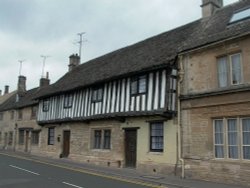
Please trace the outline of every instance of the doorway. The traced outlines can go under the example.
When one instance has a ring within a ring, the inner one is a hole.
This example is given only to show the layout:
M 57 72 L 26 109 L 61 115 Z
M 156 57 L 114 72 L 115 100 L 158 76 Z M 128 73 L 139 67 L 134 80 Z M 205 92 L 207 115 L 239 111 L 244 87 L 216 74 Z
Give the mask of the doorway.
M 125 129 L 125 166 L 128 167 L 135 168 L 136 166 L 137 147 L 137 129 Z
M 62 157 L 68 157 L 68 156 L 70 152 L 70 131 L 66 130 L 68 131 L 64 131 L 63 134 L 63 148 Z

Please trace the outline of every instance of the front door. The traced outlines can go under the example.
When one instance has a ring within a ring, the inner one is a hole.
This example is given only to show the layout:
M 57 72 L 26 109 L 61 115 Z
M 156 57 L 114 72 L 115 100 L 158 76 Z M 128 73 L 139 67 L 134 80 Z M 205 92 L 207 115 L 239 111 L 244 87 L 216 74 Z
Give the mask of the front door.
M 70 150 L 70 131 L 64 131 L 63 134 L 63 157 L 68 157 Z
M 127 129 L 129 130 L 125 130 L 125 163 L 126 167 L 130 167 L 135 168 L 136 166 L 136 162 L 137 140 L 137 129 Z

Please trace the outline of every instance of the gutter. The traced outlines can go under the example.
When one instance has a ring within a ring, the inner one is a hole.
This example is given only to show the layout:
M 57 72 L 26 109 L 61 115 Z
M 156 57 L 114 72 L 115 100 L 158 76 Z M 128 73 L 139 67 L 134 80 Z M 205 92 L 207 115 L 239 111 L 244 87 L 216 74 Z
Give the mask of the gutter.
M 180 96 L 181 90 L 181 86 L 183 79 L 184 74 L 183 63 L 183 55 L 179 56 L 180 68 L 178 72 L 178 77 L 179 75 L 177 89 L 178 94 L 177 115 L 178 121 L 177 125 L 177 129 L 178 145 L 178 162 L 182 163 L 181 164 L 181 178 L 185 178 L 185 171 L 184 160 L 181 155 L 182 151 L 181 136 L 181 109 L 180 105 L 181 101 Z

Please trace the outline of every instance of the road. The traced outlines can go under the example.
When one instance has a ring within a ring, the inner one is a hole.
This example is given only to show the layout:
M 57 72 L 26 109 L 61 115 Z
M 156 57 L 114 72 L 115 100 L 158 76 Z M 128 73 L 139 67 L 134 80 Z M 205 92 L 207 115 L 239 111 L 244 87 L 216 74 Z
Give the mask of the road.
M 0 154 L 0 188 L 142 188 L 151 187 L 138 183 L 138 184 L 130 182 L 122 181 L 115 179 L 98 175 L 90 174 L 79 171 L 72 169 L 61 168 L 61 167 L 38 162 L 4 155 Z

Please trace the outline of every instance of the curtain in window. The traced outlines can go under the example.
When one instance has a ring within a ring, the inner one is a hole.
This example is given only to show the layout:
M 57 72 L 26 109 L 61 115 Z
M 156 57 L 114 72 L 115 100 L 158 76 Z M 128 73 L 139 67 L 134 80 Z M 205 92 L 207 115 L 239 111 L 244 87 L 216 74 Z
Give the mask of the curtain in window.
M 224 158 L 224 138 L 223 133 L 224 135 L 223 128 L 223 120 L 215 120 L 214 124 L 215 138 L 215 157 L 218 158 Z
M 237 120 L 235 119 L 229 119 L 228 122 L 228 126 L 227 124 L 228 128 L 228 157 L 230 158 L 237 159 L 238 157 L 238 137 L 237 124 Z
M 240 84 L 241 82 L 241 59 L 240 54 L 234 54 L 236 55 L 232 55 L 231 58 L 232 76 L 231 74 L 232 78 L 232 84 Z
M 246 159 L 250 159 L 250 119 L 243 119 L 242 122 L 243 139 L 243 158 Z
M 227 61 L 227 57 L 221 57 L 223 58 L 219 58 L 218 61 L 217 65 L 218 67 L 218 73 L 219 87 L 226 87 L 228 84 L 228 72 Z

